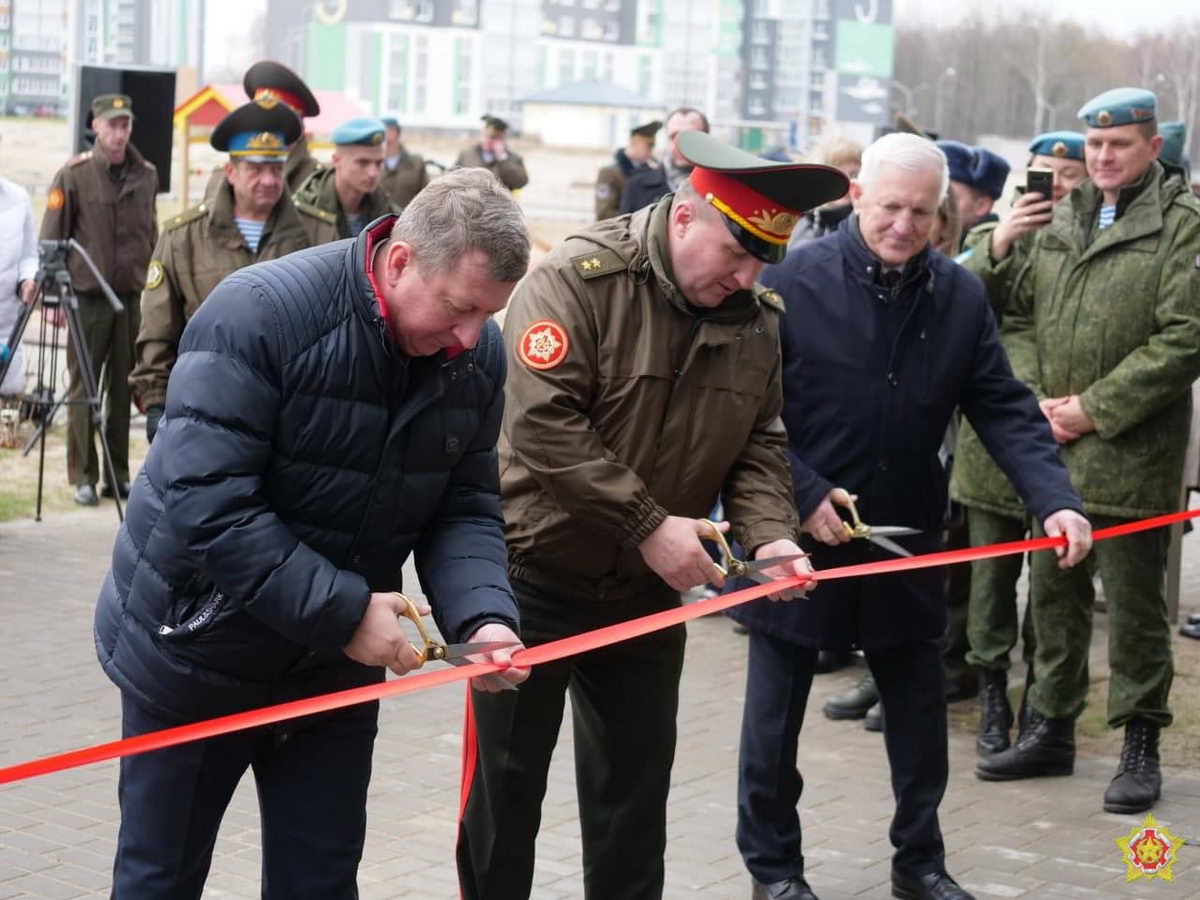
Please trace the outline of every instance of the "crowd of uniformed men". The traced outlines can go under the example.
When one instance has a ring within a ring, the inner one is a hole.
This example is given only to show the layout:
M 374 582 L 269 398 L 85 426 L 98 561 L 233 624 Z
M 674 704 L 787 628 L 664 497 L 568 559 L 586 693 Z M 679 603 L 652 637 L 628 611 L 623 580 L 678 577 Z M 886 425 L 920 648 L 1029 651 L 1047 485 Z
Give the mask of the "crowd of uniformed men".
M 734 546 L 791 588 L 732 612 L 750 645 L 735 835 L 758 899 L 815 898 L 802 864 L 796 750 L 812 678 L 863 652 L 869 674 L 824 710 L 883 731 L 895 790 L 893 895 L 944 900 L 971 896 L 946 873 L 937 811 L 947 780 L 946 702 L 982 691 L 977 776 L 994 781 L 1073 772 L 1075 722 L 1086 701 L 1095 573 L 1103 584 L 1109 635 L 1108 725 L 1125 730 L 1124 752 L 1102 805 L 1115 813 L 1148 810 L 1160 798 L 1159 732 L 1171 723 L 1172 656 L 1164 584 L 1166 535 L 1153 530 L 1091 545 L 1091 529 L 1175 510 L 1200 473 L 1186 458 L 1193 383 L 1200 374 L 1200 206 L 1192 192 L 1181 123 L 1161 122 L 1153 93 L 1125 87 L 1096 96 L 1078 111 L 1085 130 L 1042 133 L 1029 142 L 1029 175 L 998 214 L 1010 166 L 985 148 L 929 138 L 908 121 L 867 148 L 834 134 L 805 162 L 752 156 L 711 138 L 705 114 L 687 107 L 634 129 L 595 182 L 596 224 L 567 240 L 523 279 L 530 243 L 510 194 L 529 180 L 497 117 L 441 177 L 404 146 L 396 119 L 355 118 L 333 130 L 330 166 L 308 155 L 303 119 L 320 113 L 314 94 L 285 66 L 262 61 L 245 73 L 246 102 L 214 128 L 211 145 L 229 156 L 197 205 L 157 228 L 154 169 L 130 141 L 135 112 L 125 95 L 94 98 L 95 148 L 70 160 L 53 179 L 41 236 L 79 239 L 126 307 L 115 314 L 87 269 L 71 265 L 87 344 L 107 398 L 106 432 L 118 481 L 99 492 L 130 495 L 127 453 L 131 391 L 154 445 L 135 486 L 96 620 L 101 659 L 123 693 L 125 734 L 403 672 L 420 665 L 395 622 L 400 559 L 414 551 L 434 613 L 449 640 L 511 639 L 485 657 L 504 664 L 519 641 L 535 645 L 678 605 L 682 590 L 725 582 L 704 547 L 728 526 L 706 521 L 721 502 Z M 472 702 L 479 743 L 465 798 L 457 860 L 464 897 L 528 897 L 547 769 L 569 691 L 573 701 L 585 889 L 590 898 L 660 897 L 684 630 L 679 627 L 478 685 Z M 202 759 L 186 747 L 123 763 L 115 896 L 198 897 L 228 794 L 247 765 L 256 769 L 264 818 L 264 896 L 350 896 L 362 843 L 374 707 L 219 744 Z M 895 526 L 905 552 L 1063 535 L 1059 551 L 1030 554 L 1030 601 L 1018 622 L 1019 555 L 939 569 L 821 584 L 820 569 L 892 556 L 845 524 L 853 503 L 867 522 Z M 71 405 L 68 468 L 78 504 L 97 504 L 98 464 L 87 410 Z M 286 795 L 328 762 L 334 786 L 299 808 Z M 1013 715 L 1007 675 L 1019 636 L 1027 671 L 1018 714 Z M 180 806 L 202 810 L 185 838 L 170 824 Z M 511 296 L 502 340 L 491 317 Z

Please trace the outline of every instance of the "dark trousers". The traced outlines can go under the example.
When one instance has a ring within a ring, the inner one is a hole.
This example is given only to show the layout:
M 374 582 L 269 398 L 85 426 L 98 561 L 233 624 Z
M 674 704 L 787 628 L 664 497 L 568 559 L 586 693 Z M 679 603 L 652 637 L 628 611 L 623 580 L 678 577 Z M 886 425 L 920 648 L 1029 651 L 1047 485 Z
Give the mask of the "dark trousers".
M 221 820 L 236 786 L 248 767 L 254 770 L 262 824 L 262 897 L 337 900 L 357 897 L 356 876 L 365 837 L 366 799 L 379 705 L 371 703 L 312 717 L 121 759 L 118 793 L 122 813 L 111 897 L 115 900 L 186 900 L 201 897 Z M 123 694 L 123 737 L 170 727 L 163 721 Z
M 796 764 L 798 741 L 818 652 L 751 629 L 739 767 L 737 843 L 749 872 L 760 882 L 771 883 L 804 874 L 798 806 L 804 783 Z M 866 651 L 866 658 L 880 693 L 885 723 L 884 735 L 896 807 L 889 835 L 895 850 L 892 870 L 910 877 L 944 869 L 944 847 L 936 813 L 948 778 L 947 726 L 941 640 L 931 639 Z
M 140 298 L 138 294 L 120 295 L 125 312 L 116 313 L 102 294 L 80 293 L 77 297 L 82 338 L 92 359 L 95 377 L 104 408 L 104 432 L 118 481 L 129 481 L 128 452 L 131 396 L 127 379 L 133 366 L 133 353 L 140 321 Z M 101 474 L 92 414 L 79 373 L 79 363 L 72 344 L 67 342 L 67 361 L 69 378 L 67 462 L 69 479 L 72 485 L 96 484 Z
M 973 569 L 968 565 L 946 566 L 946 588 L 945 592 L 947 623 L 944 646 L 944 666 L 947 680 L 965 688 L 973 688 L 978 676 L 966 657 L 970 648 L 967 631 L 968 627 L 969 607 Z M 964 508 L 955 503 L 954 514 L 946 526 L 945 550 L 961 549 L 969 546 L 968 522 Z
M 675 750 L 678 691 L 686 633 L 682 626 L 534 668 L 530 677 L 516 692 L 471 693 L 478 738 L 478 758 L 460 828 L 457 858 L 462 895 L 469 900 L 504 900 L 530 897 L 538 831 L 549 766 L 563 717 L 565 693 L 570 692 L 573 715 L 576 779 L 583 852 L 584 893 L 590 900 L 658 900 L 663 891 L 667 796 Z M 605 608 L 602 600 L 563 597 L 520 581 L 512 582 L 521 610 L 523 639 L 532 646 L 653 610 Z M 678 604 L 677 595 L 654 605 Z

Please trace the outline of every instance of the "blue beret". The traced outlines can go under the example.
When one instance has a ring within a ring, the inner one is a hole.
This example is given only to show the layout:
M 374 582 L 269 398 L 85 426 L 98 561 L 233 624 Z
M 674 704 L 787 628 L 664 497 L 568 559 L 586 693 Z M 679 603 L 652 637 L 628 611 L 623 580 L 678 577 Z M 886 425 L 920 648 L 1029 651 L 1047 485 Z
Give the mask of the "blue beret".
M 1009 164 L 1001 157 L 982 147 L 972 147 L 950 139 L 936 142 L 946 156 L 948 163 L 950 179 L 967 185 L 994 199 L 998 199 L 1001 195 L 1010 170 Z
M 356 117 L 341 124 L 334 129 L 331 135 L 331 141 L 336 145 L 356 145 L 371 146 L 383 144 L 385 128 L 384 124 L 380 119 L 371 117 Z
M 1078 111 L 1078 115 L 1090 128 L 1106 128 L 1151 121 L 1156 118 L 1157 99 L 1153 92 L 1144 89 L 1124 87 L 1110 90 L 1099 95 L 1088 102 Z
M 1180 165 L 1184 159 L 1187 140 L 1187 131 L 1186 122 L 1176 120 L 1159 123 L 1159 133 L 1163 139 L 1159 158 L 1169 163 Z
M 393 127 L 399 129 L 400 125 L 399 120 L 394 116 L 381 116 L 379 120 L 381 121 L 385 127 Z
M 1070 131 L 1053 131 L 1038 135 L 1030 142 L 1029 152 L 1034 155 L 1053 157 L 1083 161 L 1084 157 L 1085 136 L 1081 133 Z

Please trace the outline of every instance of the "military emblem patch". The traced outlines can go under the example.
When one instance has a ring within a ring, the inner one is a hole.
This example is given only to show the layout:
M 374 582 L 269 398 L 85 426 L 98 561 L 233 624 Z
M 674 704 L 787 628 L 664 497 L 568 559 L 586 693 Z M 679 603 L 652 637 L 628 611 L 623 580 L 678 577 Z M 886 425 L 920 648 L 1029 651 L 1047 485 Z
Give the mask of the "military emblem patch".
M 49 193 L 47 200 L 47 208 L 51 210 L 58 210 L 63 208 L 65 204 L 65 196 L 63 191 L 59 188 L 54 188 Z
M 602 182 L 596 184 L 595 193 L 596 197 L 603 199 L 607 199 L 610 195 L 611 189 L 609 184 Z
M 554 368 L 565 359 L 569 348 L 569 339 L 563 326 L 551 320 L 541 319 L 529 325 L 521 337 L 518 349 L 518 354 L 522 362 L 530 368 L 537 370 L 546 370 Z
M 1170 833 L 1166 828 L 1157 823 L 1152 815 L 1148 814 L 1140 827 L 1134 826 L 1129 835 L 1115 840 L 1127 866 L 1126 881 L 1130 882 L 1143 878 L 1150 880 L 1157 878 L 1167 881 L 1173 881 L 1172 867 L 1178 850 L 1185 842 Z
M 162 282 L 164 275 L 164 270 L 159 260 L 152 260 L 148 267 L 145 286 L 147 290 L 152 290 L 158 287 Z

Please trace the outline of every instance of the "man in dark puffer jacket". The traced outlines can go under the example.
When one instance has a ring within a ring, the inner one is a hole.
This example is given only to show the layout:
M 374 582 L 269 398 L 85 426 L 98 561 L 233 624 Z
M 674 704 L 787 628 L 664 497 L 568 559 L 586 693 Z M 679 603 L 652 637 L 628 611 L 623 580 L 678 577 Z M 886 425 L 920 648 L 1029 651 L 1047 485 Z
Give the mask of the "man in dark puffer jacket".
M 241 270 L 218 285 L 184 332 L 157 438 L 134 486 L 96 613 L 96 643 L 103 668 L 121 689 L 125 737 L 199 719 L 380 681 L 387 667 L 399 675 L 420 665 L 399 623 L 401 565 L 411 552 L 441 632 L 450 641 L 516 641 L 517 611 L 507 579 L 495 447 L 503 405 L 504 351 L 492 314 L 500 310 L 528 264 L 529 236 L 512 195 L 485 169 L 450 173 L 422 193 L 400 217 L 382 217 L 355 240 L 336 242 Z M 352 898 L 365 834 L 365 803 L 377 717 L 376 703 L 123 759 L 119 789 L 122 817 L 114 875 L 113 898 L 189 898 L 201 895 L 221 817 L 241 774 L 254 767 L 263 823 L 263 897 Z M 493 690 L 522 681 L 529 671 L 512 668 L 475 687 Z M 511 651 L 495 651 L 492 662 L 509 663 Z

